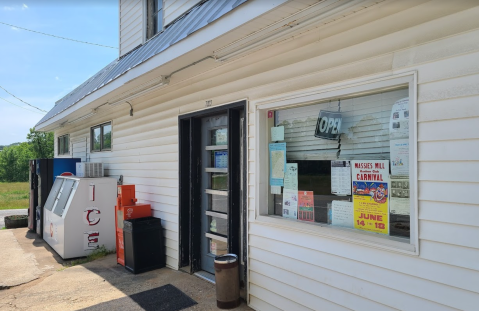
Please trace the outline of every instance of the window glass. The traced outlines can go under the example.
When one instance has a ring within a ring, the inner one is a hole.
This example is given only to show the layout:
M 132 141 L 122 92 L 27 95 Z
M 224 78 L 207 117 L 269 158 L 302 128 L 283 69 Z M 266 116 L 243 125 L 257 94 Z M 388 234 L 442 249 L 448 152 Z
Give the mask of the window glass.
M 58 140 L 58 153 L 59 155 L 63 154 L 63 147 L 64 149 L 63 141 L 62 137 L 59 137 Z
M 163 9 L 162 11 L 163 1 L 161 0 L 147 0 L 147 39 L 149 39 L 159 32 L 163 31 Z
M 103 128 L 103 148 L 101 149 L 111 149 L 111 124 L 109 124 L 102 126 Z
M 287 218 L 291 218 L 303 221 L 320 223 L 388 236 L 410 237 L 409 162 L 409 122 L 408 89 L 404 88 L 370 95 L 345 98 L 299 107 L 277 110 L 274 115 L 274 124 L 271 136 L 274 140 L 269 147 L 270 171 L 270 190 L 273 195 L 269 213 Z
M 228 173 L 211 173 L 211 189 L 216 190 L 221 190 L 223 191 L 228 190 Z
M 64 138 L 64 147 L 63 149 L 65 154 L 68 154 L 69 152 L 69 135 L 65 135 Z
M 101 128 L 99 127 L 92 129 L 92 147 L 94 151 L 100 151 L 101 149 Z
M 58 153 L 60 155 L 69 153 L 69 134 L 58 137 L 57 141 Z

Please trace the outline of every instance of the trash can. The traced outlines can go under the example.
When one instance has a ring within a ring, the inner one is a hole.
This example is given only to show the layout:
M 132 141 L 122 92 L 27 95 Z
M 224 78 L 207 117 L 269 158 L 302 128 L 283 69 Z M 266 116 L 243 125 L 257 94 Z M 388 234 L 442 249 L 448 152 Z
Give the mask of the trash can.
M 224 254 L 226 255 L 217 256 L 214 261 L 216 288 L 217 307 L 221 309 L 230 309 L 238 307 L 240 304 L 240 292 L 239 271 L 238 256 L 233 254 Z
M 165 267 L 166 262 L 163 232 L 161 225 L 161 219 L 152 217 L 145 217 L 136 219 L 124 220 L 123 232 L 125 268 L 129 271 L 135 274 L 144 272 L 160 268 Z

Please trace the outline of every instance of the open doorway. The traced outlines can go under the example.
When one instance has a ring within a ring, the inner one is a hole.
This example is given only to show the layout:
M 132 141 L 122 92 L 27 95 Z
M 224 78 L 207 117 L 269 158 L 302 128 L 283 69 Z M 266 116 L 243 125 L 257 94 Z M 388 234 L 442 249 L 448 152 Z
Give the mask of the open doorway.
M 180 208 L 179 231 L 179 266 L 190 273 L 197 273 L 202 277 L 214 283 L 214 258 L 219 255 L 230 253 L 238 255 L 240 267 L 240 277 L 242 284 L 246 284 L 246 267 L 247 263 L 246 250 L 246 173 L 246 100 L 235 103 L 208 109 L 179 117 L 179 204 Z

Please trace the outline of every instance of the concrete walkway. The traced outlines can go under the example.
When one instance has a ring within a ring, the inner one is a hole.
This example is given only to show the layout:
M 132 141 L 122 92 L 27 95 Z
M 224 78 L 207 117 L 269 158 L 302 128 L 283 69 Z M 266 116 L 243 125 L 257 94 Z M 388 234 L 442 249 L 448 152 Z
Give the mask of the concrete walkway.
M 0 210 L 0 229 L 1 229 L 5 226 L 4 219 L 5 216 L 18 215 L 26 215 L 28 214 L 28 210 L 26 209 L 11 209 L 7 210 Z
M 160 269 L 136 275 L 129 273 L 121 266 L 116 264 L 116 256 L 112 255 L 86 264 L 65 268 L 62 259 L 42 240 L 33 233 L 23 229 L 2 230 L 12 233 L 24 253 L 32 255 L 40 272 L 36 279 L 28 283 L 6 289 L 0 290 L 0 311 L 21 310 L 79 310 L 92 308 L 96 310 L 114 310 L 119 301 L 127 301 L 130 310 L 145 310 L 138 301 L 131 296 L 168 284 L 172 284 L 199 304 L 183 310 L 217 310 L 214 285 L 189 274 L 167 268 Z M 240 311 L 251 310 L 243 303 L 239 308 L 235 309 Z M 4 243 L 5 236 L 12 236 L 4 233 L 0 238 L 0 246 Z M 19 262 L 14 269 L 22 270 L 23 265 Z M 0 274 L 4 269 L 4 265 L 0 260 Z

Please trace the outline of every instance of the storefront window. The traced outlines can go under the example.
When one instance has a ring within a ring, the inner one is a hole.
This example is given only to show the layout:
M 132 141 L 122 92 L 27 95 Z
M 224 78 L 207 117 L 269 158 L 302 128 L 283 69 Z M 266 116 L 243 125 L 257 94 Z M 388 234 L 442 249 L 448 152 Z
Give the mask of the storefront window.
M 411 206 L 409 188 L 410 163 L 409 144 L 409 89 L 404 88 L 351 97 L 338 98 L 297 107 L 276 110 L 273 114 L 274 121 L 270 122 L 269 167 L 269 189 L 272 195 L 273 207 L 269 209 L 269 214 L 311 223 L 319 223 L 331 226 L 395 237 L 409 238 Z

